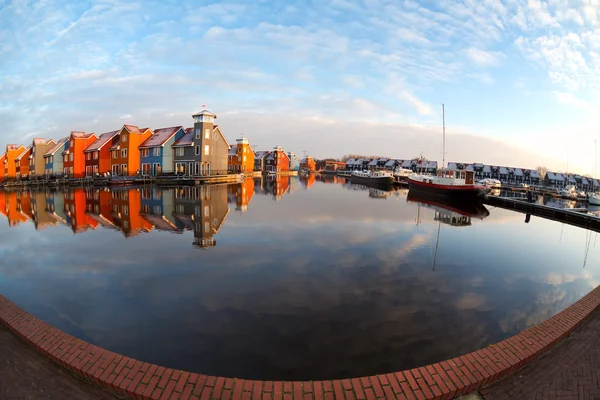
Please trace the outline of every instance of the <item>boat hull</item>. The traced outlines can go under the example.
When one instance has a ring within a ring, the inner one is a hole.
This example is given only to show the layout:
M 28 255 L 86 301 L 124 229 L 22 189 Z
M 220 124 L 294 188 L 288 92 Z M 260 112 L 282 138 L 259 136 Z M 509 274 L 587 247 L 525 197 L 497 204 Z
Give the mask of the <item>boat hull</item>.
M 350 179 L 352 183 L 359 183 L 379 188 L 391 188 L 393 184 L 393 178 L 391 177 L 369 178 L 365 178 L 352 175 Z
M 409 190 L 445 197 L 467 199 L 484 198 L 486 191 L 485 187 L 470 185 L 445 185 L 434 183 L 428 183 L 422 182 L 408 178 Z

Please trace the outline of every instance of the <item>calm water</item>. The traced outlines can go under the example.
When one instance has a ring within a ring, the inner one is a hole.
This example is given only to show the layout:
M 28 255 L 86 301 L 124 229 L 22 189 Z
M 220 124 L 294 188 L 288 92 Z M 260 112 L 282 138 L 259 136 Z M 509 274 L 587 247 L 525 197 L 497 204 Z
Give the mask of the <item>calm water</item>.
M 155 188 L 0 194 L 0 292 L 26 310 L 68 333 L 103 347 L 145 361 L 208 374 L 263 379 L 341 378 L 407 369 L 469 352 L 517 333 L 557 313 L 589 292 L 599 280 L 600 244 L 596 246 L 596 233 L 488 206 L 489 215 L 484 219 L 471 219 L 407 199 L 407 191 L 389 193 L 338 183 L 282 178 L 269 182 L 251 179 L 236 185 L 163 190 Z M 486 209 L 468 211 L 485 218 Z

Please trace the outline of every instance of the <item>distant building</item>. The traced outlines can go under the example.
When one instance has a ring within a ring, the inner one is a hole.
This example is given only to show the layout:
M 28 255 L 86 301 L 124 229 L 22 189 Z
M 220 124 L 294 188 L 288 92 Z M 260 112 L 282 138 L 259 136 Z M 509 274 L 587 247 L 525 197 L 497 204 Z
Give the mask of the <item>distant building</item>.
M 69 177 L 80 178 L 85 176 L 85 156 L 84 151 L 93 143 L 97 140 L 97 136 L 95 134 L 76 131 L 72 131 L 69 137 L 68 146 L 62 153 L 63 157 L 63 169 L 64 175 Z
M 140 155 L 139 146 L 153 134 L 151 128 L 142 128 L 132 125 L 124 125 L 119 132 L 119 141 L 113 144 L 109 149 L 112 153 L 111 160 L 111 171 L 112 175 L 131 176 L 138 174 L 140 171 Z
M 17 179 L 25 179 L 29 178 L 30 159 L 32 152 L 32 146 L 29 146 L 18 155 L 15 159 L 15 163 L 16 175 Z
M 252 172 L 255 166 L 255 155 L 253 149 L 250 147 L 248 139 L 242 137 L 242 138 L 236 140 L 236 145 L 231 147 L 228 154 L 228 170 L 239 173 Z
M 62 154 L 69 146 L 69 136 L 61 139 L 51 148 L 44 154 L 45 172 L 46 177 L 53 177 L 59 175 L 63 176 L 64 170 L 64 165 L 63 160 L 64 158 Z
M 316 163 L 312 157 L 310 156 L 306 156 L 300 163 L 300 167 L 301 169 L 311 171 L 311 172 L 316 171 Z
M 290 151 L 287 154 L 290 161 L 290 168 L 289 166 L 290 171 L 299 171 L 300 167 L 300 163 L 301 163 L 299 158 L 295 153 Z
M 290 165 L 290 161 L 288 156 L 283 150 L 280 146 L 275 146 L 271 152 L 266 156 L 266 171 L 276 173 L 285 172 L 289 171 Z
M 257 171 L 261 171 L 265 172 L 266 170 L 266 158 L 270 153 L 270 151 L 259 151 L 255 153 L 254 164 L 254 170 Z

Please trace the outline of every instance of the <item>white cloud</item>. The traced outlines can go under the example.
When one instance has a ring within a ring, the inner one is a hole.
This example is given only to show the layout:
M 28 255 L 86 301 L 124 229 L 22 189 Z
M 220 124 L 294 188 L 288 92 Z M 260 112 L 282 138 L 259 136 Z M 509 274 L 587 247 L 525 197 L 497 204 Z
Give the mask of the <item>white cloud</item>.
M 466 55 L 471 61 L 480 66 L 487 67 L 492 66 L 496 66 L 504 59 L 504 55 L 500 52 L 487 51 L 472 47 L 464 50 Z
M 590 109 L 590 105 L 585 101 L 579 98 L 572 93 L 568 92 L 553 91 L 552 93 L 556 100 L 562 104 L 570 106 L 581 109 Z

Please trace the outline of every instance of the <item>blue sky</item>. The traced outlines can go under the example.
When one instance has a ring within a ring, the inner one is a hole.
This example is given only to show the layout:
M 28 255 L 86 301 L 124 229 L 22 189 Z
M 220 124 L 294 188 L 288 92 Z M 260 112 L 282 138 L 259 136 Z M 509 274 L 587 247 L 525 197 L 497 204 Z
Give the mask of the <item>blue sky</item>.
M 279 144 L 300 154 L 305 150 L 320 158 L 355 152 L 406 158 L 422 154 L 441 161 L 441 102 L 447 104 L 447 160 L 475 161 L 531 167 L 541 164 L 557 169 L 593 173 L 594 141 L 600 126 L 597 91 L 600 79 L 600 7 L 596 1 L 481 0 L 397 1 L 388 0 L 268 1 L 114 1 L 81 2 L 0 0 L 0 145 L 29 142 L 33 137 L 63 137 L 71 130 L 106 132 L 127 123 L 155 128 L 193 124 L 190 115 L 204 104 L 216 114 L 230 142 L 243 134 L 261 149 Z

